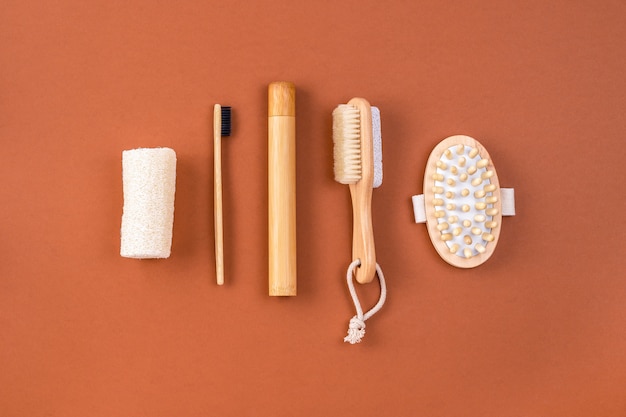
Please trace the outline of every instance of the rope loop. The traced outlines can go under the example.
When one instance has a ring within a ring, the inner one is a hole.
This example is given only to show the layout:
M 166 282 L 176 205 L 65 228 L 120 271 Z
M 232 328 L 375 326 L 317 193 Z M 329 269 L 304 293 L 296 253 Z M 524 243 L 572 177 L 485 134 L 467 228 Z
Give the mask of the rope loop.
M 381 290 L 379 300 L 370 310 L 365 313 L 364 314 L 354 286 L 353 279 L 353 274 L 356 267 L 360 266 L 361 262 L 358 258 L 357 260 L 353 261 L 348 268 L 346 279 L 347 279 L 348 286 L 357 314 L 350 319 L 348 331 L 348 335 L 344 338 L 344 342 L 348 342 L 352 344 L 360 343 L 365 334 L 366 321 L 379 311 L 385 303 L 386 297 L 386 284 L 382 270 L 378 264 L 376 264 L 376 274 L 378 278 Z

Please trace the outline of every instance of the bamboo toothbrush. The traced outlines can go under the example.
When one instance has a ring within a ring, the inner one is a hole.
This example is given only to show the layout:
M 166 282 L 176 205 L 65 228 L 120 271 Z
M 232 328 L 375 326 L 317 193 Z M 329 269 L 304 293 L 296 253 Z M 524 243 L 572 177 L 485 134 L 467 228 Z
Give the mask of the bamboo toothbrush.
M 215 247 L 216 277 L 218 285 L 224 285 L 224 265 L 223 242 L 223 225 L 222 202 L 222 184 L 221 149 L 221 140 L 222 136 L 230 136 L 231 132 L 231 107 L 215 104 L 214 109 L 214 213 Z
M 360 98 L 353 98 L 346 104 L 339 105 L 333 112 L 334 170 L 336 181 L 345 184 L 349 184 L 353 209 L 353 245 L 352 254 L 353 260 L 360 259 L 360 266 L 356 272 L 356 280 L 360 283 L 368 283 L 372 281 L 376 273 L 376 259 L 371 212 L 372 189 L 379 186 L 382 182 L 382 153 L 380 127 L 380 113 L 376 107 L 371 107 L 367 100 Z

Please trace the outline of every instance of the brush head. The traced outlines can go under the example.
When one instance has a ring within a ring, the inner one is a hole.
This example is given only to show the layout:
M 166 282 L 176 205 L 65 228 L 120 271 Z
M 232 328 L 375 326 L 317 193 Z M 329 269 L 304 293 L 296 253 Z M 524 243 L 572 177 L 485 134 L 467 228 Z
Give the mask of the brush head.
M 340 104 L 333 112 L 334 170 L 335 180 L 343 184 L 354 184 L 361 180 L 363 171 L 362 148 L 361 142 L 362 138 L 361 115 L 358 108 L 350 104 Z M 380 116 L 380 112 L 378 108 L 371 106 L 373 162 L 373 188 L 379 187 L 382 183 L 382 142 Z
M 469 268 L 477 266 L 486 261 L 491 256 L 497 243 L 501 228 L 502 212 L 500 188 L 498 178 L 490 156 L 485 148 L 476 140 L 468 136 L 458 135 L 447 138 L 435 147 L 428 160 L 424 182 L 424 196 L 428 230 L 434 245 L 438 252 L 446 262 L 458 267 Z
M 231 134 L 231 107 L 229 106 L 221 106 L 221 136 L 230 136 Z

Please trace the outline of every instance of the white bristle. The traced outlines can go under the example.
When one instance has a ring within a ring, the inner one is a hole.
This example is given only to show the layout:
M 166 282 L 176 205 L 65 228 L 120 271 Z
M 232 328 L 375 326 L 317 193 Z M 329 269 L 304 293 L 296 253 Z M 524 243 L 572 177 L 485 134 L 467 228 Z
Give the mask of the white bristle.
M 361 155 L 360 132 L 360 113 L 358 109 L 352 105 L 340 104 L 333 112 L 333 132 L 334 154 L 334 170 L 335 180 L 343 184 L 353 184 L 357 182 L 361 179 Z

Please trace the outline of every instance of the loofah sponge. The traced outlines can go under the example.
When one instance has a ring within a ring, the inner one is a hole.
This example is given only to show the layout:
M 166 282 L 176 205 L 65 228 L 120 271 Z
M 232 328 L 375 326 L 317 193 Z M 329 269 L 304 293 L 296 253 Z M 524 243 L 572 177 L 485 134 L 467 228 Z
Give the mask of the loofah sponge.
M 121 248 L 120 253 L 122 257 L 143 259 L 154 258 L 168 258 L 171 252 L 176 172 L 176 153 L 170 148 L 140 148 L 132 150 L 126 150 L 122 152 L 123 186 L 124 202 L 121 229 Z

